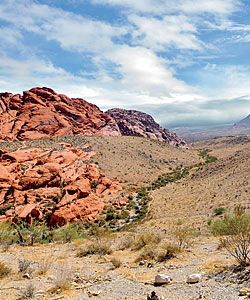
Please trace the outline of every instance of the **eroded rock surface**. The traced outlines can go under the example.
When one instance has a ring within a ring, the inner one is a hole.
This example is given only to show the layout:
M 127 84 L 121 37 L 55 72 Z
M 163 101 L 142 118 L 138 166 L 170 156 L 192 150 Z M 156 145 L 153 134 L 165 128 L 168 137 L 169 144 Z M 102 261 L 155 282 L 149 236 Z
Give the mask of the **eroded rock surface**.
M 179 137 L 174 133 L 162 127 L 157 123 L 154 120 L 151 116 L 145 113 L 134 110 L 129 110 L 114 108 L 116 109 L 111 109 L 106 112 L 108 114 L 113 118 L 114 118 L 118 125 L 122 135 L 129 136 L 138 136 L 155 139 L 161 142 L 166 142 L 171 145 L 184 148 L 188 148 L 187 144 L 184 140 Z
M 62 94 L 58 94 L 51 89 L 47 88 L 34 88 L 23 93 L 23 97 L 19 94 L 14 95 L 10 93 L 0 93 L 0 140 L 5 140 L 12 141 L 13 139 L 24 140 L 42 138 L 54 136 L 93 135 L 120 136 L 121 134 L 116 123 L 108 114 L 104 113 L 96 106 L 80 98 L 70 98 Z
M 94 219 L 102 212 L 105 202 L 113 195 L 122 190 L 118 179 L 110 179 L 100 172 L 98 168 L 92 164 L 88 164 L 88 160 L 95 153 L 81 150 L 65 144 L 65 151 L 60 151 L 46 150 L 38 148 L 31 148 L 10 153 L 0 150 L 0 208 L 5 209 L 1 216 L 0 220 L 8 219 L 13 220 L 20 218 L 30 221 L 34 218 L 41 220 L 46 220 L 51 225 L 61 225 L 80 220 L 86 222 Z

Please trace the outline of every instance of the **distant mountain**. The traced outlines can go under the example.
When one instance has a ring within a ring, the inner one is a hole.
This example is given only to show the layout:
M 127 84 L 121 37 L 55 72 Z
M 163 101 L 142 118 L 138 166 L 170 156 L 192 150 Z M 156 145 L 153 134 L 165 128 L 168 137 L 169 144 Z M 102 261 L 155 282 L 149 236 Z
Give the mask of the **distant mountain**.
M 155 121 L 151 116 L 145 113 L 139 111 L 133 110 L 129 110 L 114 108 L 105 112 L 109 115 L 117 122 L 119 128 L 122 135 L 129 136 L 138 136 L 150 138 L 157 140 L 161 142 L 166 142 L 171 145 L 184 148 L 188 148 L 187 143 L 176 134 L 162 127 L 157 123 Z
M 238 127 L 237 128 L 241 127 L 245 127 L 250 128 L 250 113 L 247 117 L 238 122 L 234 124 L 234 127 Z
M 180 136 L 180 137 L 185 139 L 188 142 L 193 142 L 206 139 L 223 136 L 250 136 L 250 113 L 247 117 L 237 122 L 233 125 L 215 129 L 211 130 L 198 131 L 194 132 L 191 131 L 186 128 L 180 128 L 173 131 Z

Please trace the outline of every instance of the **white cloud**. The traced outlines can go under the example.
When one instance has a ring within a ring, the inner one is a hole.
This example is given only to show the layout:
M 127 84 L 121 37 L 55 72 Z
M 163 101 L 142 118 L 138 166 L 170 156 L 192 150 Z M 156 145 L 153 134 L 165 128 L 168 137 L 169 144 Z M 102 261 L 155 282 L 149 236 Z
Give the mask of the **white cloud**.
M 135 39 L 134 43 L 142 45 L 158 51 L 163 51 L 167 48 L 173 47 L 179 49 L 193 49 L 200 50 L 202 43 L 196 38 L 197 31 L 196 27 L 191 23 L 189 22 L 188 18 L 182 15 L 174 16 L 176 15 L 166 16 L 161 19 L 158 18 L 144 17 L 136 15 L 132 15 L 128 17 L 129 21 L 135 25 L 136 29 L 133 33 Z
M 127 33 L 127 29 L 124 27 L 120 27 L 99 21 L 88 19 L 70 12 L 66 12 L 61 9 L 50 7 L 46 5 L 37 4 L 29 0 L 25 1 L 20 1 L 4 0 L 0 5 L 0 18 L 11 23 L 17 27 L 43 36 L 47 39 L 57 41 L 61 46 L 64 49 L 72 51 L 79 51 L 100 52 L 113 46 L 112 38 Z
M 174 77 L 174 71 L 166 65 L 164 59 L 159 58 L 151 51 L 142 47 L 136 47 L 122 46 L 116 50 L 118 51 L 112 53 L 108 58 L 118 65 L 119 72 L 122 76 L 122 85 L 128 89 L 137 92 L 161 97 L 166 96 L 171 97 L 171 92 L 181 93 L 179 94 L 190 92 L 192 88 Z
M 201 14 L 206 13 L 213 14 L 228 15 L 238 9 L 239 3 L 241 1 L 235 0 L 174 0 L 176 1 L 170 0 L 115 0 L 92 0 L 93 3 L 103 4 L 107 4 L 115 6 L 120 6 L 141 12 L 146 13 L 164 14 L 169 13 L 179 13 L 183 12 L 187 14 Z

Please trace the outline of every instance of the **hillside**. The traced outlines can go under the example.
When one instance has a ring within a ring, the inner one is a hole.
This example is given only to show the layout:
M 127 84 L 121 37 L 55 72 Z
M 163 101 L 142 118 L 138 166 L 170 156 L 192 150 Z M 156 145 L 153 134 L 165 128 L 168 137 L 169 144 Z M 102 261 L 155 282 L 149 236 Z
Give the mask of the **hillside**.
M 250 175 L 249 171 L 250 143 L 250 138 L 225 137 L 198 142 L 193 145 L 194 149 L 210 149 L 209 155 L 215 156 L 217 160 L 204 166 L 200 166 L 193 169 L 188 177 L 153 192 L 152 196 L 153 198 L 150 209 L 150 216 L 155 222 L 156 229 L 160 224 L 161 228 L 168 228 L 179 220 L 187 224 L 191 224 L 195 227 L 206 231 L 207 220 L 214 217 L 214 209 L 221 207 L 225 208 L 229 214 L 237 204 L 240 204 L 249 210 L 249 191 Z M 150 223 L 142 225 L 147 227 Z

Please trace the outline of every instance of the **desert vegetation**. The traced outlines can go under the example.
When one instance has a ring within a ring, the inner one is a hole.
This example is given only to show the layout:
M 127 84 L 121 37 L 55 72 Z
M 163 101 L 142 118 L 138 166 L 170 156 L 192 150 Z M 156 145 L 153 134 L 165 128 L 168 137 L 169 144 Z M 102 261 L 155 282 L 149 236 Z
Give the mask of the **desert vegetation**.
M 235 299 L 247 282 L 249 267 L 250 246 L 249 187 L 249 169 L 247 163 L 249 156 L 248 142 L 237 139 L 222 138 L 198 143 L 187 153 L 180 149 L 174 150 L 157 142 L 139 138 L 125 137 L 126 142 L 118 137 L 87 137 L 84 141 L 80 138 L 64 137 L 64 141 L 80 144 L 85 147 L 88 142 L 90 151 L 98 149 L 96 156 L 93 156 L 91 163 L 95 163 L 101 170 L 122 178 L 123 191 L 126 201 L 126 205 L 117 205 L 119 199 L 114 197 L 105 203 L 102 213 L 94 220 L 87 222 L 77 222 L 61 227 L 50 226 L 45 222 L 18 220 L 14 223 L 4 221 L 0 225 L 0 297 L 7 299 L 87 299 L 92 298 L 121 300 L 121 296 L 129 300 L 144 300 L 152 298 L 153 292 L 160 298 L 167 300 L 180 299 L 198 299 L 221 299 L 226 295 L 227 299 Z M 41 143 L 41 147 L 49 147 L 50 143 L 59 149 L 61 140 L 47 139 L 32 143 Z M 167 277 L 164 284 L 155 285 L 155 277 L 162 274 Z M 30 147 L 32 142 L 13 142 L 12 147 Z M 191 275 L 196 275 L 197 283 L 188 285 L 187 279 Z M 138 150 L 141 145 L 140 152 L 134 160 L 132 152 Z M 4 215 L 8 209 L 4 204 L 1 211 Z M 138 167 L 138 163 L 145 164 L 142 168 Z M 147 152 L 150 145 L 151 153 Z M 91 185 L 95 188 L 94 180 Z

